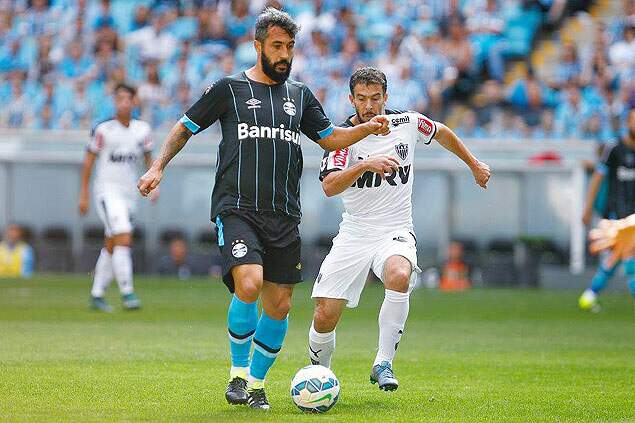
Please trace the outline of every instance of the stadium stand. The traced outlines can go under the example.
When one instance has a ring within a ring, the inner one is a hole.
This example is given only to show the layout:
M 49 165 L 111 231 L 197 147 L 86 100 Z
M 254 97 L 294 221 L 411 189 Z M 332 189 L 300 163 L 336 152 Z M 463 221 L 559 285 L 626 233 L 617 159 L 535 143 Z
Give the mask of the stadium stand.
M 604 143 L 615 135 L 627 106 L 635 104 L 633 84 L 634 1 L 617 2 L 599 1 L 587 12 L 589 1 L 538 0 L 384 1 L 356 2 L 348 0 L 305 1 L 187 0 L 21 0 L 0 2 L 0 101 L 7 105 L 0 113 L 0 127 L 83 129 L 113 113 L 109 90 L 123 79 L 139 86 L 138 114 L 158 129 L 168 128 L 213 80 L 249 65 L 255 57 L 251 44 L 254 15 L 266 5 L 283 6 L 302 24 L 292 76 L 308 83 L 323 101 L 327 111 L 337 121 L 348 114 L 347 79 L 350 70 L 363 63 L 379 65 L 389 76 L 390 86 L 403 88 L 390 90 L 392 102 L 425 112 L 436 118 L 460 122 L 459 131 L 469 136 L 513 138 L 520 135 L 542 139 L 585 136 Z M 530 107 L 530 113 L 519 113 L 521 107 Z M 510 103 L 514 112 L 504 112 Z M 571 12 L 584 10 L 571 18 Z

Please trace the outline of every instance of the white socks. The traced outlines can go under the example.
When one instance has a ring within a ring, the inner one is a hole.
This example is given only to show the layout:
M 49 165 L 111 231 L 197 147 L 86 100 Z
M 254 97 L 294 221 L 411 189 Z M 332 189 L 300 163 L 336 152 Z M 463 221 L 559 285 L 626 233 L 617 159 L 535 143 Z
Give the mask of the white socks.
M 118 284 L 121 295 L 126 295 L 133 292 L 133 270 L 131 252 L 131 248 L 126 246 L 115 246 L 113 250 L 112 259 L 113 272 Z
M 336 335 L 335 330 L 327 333 L 320 333 L 315 330 L 313 322 L 312 322 L 309 333 L 309 356 L 312 362 L 317 363 L 330 369 L 332 355 L 335 348 L 336 340 Z
M 379 313 L 379 347 L 373 366 L 385 361 L 392 363 L 398 345 L 402 335 L 409 310 L 409 293 L 403 293 L 386 289 L 385 292 L 385 297 Z
M 95 267 L 94 279 L 91 291 L 91 297 L 104 297 L 106 289 L 114 277 L 113 270 L 113 263 L 111 254 L 104 248 L 102 248 Z

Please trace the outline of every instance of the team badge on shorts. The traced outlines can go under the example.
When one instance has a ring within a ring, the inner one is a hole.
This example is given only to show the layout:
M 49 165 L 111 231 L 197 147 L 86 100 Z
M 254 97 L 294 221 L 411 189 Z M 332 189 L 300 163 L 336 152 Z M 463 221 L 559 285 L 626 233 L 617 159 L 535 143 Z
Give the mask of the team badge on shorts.
M 246 244 L 244 244 L 243 240 L 239 240 L 241 241 L 236 241 L 233 243 L 232 250 L 232 255 L 236 258 L 241 258 L 243 257 L 247 254 L 248 250 Z
M 407 159 L 408 153 L 408 145 L 404 143 L 401 143 L 397 145 L 396 144 L 395 149 L 399 157 L 403 160 Z

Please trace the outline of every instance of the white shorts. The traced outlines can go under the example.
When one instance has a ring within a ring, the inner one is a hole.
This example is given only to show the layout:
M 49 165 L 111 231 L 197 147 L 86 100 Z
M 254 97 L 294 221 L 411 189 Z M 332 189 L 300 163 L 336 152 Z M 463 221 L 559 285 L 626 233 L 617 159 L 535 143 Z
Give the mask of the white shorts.
M 363 237 L 347 232 L 341 232 L 333 239 L 333 246 L 323 262 L 313 287 L 312 298 L 330 298 L 347 300 L 347 307 L 352 308 L 357 306 L 371 268 L 376 276 L 383 281 L 383 270 L 385 262 L 392 256 L 402 256 L 410 261 L 413 271 L 410 283 L 411 290 L 416 280 L 416 272 L 421 272 L 417 265 L 416 239 L 410 230 L 405 229 L 387 233 L 375 238 Z
M 136 202 L 129 197 L 131 196 L 111 191 L 95 194 L 96 208 L 98 215 L 105 227 L 105 236 L 110 237 L 121 234 L 132 233 L 133 229 L 132 220 L 132 215 L 134 214 Z

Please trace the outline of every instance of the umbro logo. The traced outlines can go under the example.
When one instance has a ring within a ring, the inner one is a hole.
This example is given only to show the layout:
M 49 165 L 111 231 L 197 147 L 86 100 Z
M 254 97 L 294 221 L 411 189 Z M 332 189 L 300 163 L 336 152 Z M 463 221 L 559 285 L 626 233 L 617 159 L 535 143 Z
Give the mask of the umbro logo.
M 248 109 L 252 109 L 261 108 L 261 101 L 255 98 L 252 98 L 244 103 L 248 105 Z

